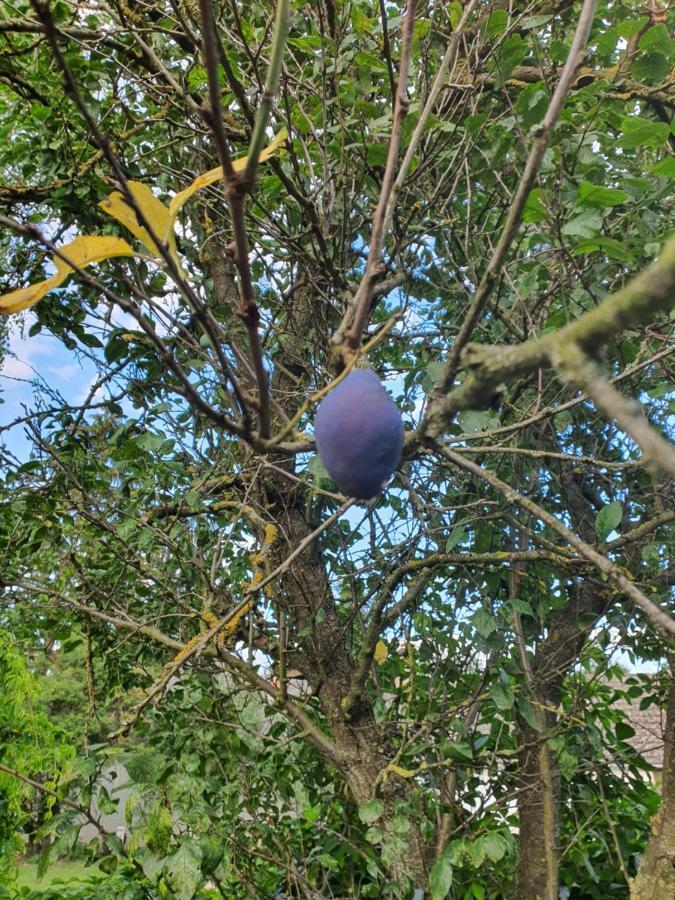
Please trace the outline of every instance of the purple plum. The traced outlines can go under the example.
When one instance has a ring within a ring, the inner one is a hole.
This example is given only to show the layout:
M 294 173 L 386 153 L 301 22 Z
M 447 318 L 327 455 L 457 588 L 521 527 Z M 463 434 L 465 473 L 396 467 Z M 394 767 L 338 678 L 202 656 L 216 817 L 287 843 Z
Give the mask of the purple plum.
M 355 369 L 326 396 L 320 404 L 316 415 L 314 432 L 319 455 L 327 471 L 340 490 L 349 496 L 361 499 L 369 499 L 379 494 L 398 466 L 402 454 L 404 427 L 400 412 L 373 371 L 366 369 Z

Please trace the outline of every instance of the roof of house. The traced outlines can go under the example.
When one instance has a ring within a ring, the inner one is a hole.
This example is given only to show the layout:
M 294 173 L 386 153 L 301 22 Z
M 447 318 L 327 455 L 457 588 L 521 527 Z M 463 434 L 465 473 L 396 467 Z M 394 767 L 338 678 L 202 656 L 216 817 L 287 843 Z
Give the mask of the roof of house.
M 628 743 L 643 756 L 646 761 L 659 770 L 663 767 L 664 747 L 665 711 L 658 703 L 654 703 L 641 710 L 640 705 L 644 695 L 631 698 L 620 696 L 615 702 L 615 706 L 624 713 L 628 722 L 635 731 L 635 735 L 627 739 Z M 611 686 L 618 690 L 625 690 L 628 685 L 612 678 Z

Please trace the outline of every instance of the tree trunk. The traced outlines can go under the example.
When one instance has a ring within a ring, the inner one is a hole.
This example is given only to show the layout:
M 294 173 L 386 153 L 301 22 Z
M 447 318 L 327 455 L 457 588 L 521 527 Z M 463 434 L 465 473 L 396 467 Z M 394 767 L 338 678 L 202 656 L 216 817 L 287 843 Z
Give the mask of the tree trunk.
M 664 738 L 664 762 L 661 792 L 662 796 L 660 808 L 652 822 L 651 835 L 641 862 L 638 874 L 631 884 L 631 900 L 664 900 L 675 897 L 675 656 L 670 659 L 671 679 L 666 707 L 666 720 Z
M 519 824 L 519 848 L 516 884 L 516 900 L 558 900 L 560 774 L 556 761 L 546 743 L 546 736 L 554 726 L 557 718 L 555 711 L 561 702 L 564 679 L 580 653 L 589 631 L 611 603 L 612 593 L 589 584 L 570 588 L 570 601 L 551 626 L 548 637 L 540 646 L 533 660 L 530 685 L 535 715 L 539 722 L 539 731 L 521 719 L 519 726 L 519 752 L 520 772 L 518 802 Z
M 588 582 L 583 584 L 569 584 L 567 604 L 550 623 L 547 636 L 539 644 L 531 664 L 521 640 L 521 661 L 540 729 L 535 728 L 521 719 L 519 723 L 519 790 L 517 803 L 519 816 L 519 847 L 516 878 L 516 900 L 558 900 L 560 789 L 560 773 L 557 763 L 546 742 L 547 735 L 555 725 L 565 677 L 578 658 L 588 635 L 598 618 L 605 613 L 613 599 L 612 593 L 602 586 Z M 595 510 L 584 481 L 574 474 L 566 474 L 561 471 L 561 483 L 574 528 L 588 541 L 594 540 Z M 560 450 L 555 437 L 552 444 Z
M 354 660 L 348 643 L 348 632 L 338 617 L 334 598 L 320 556 L 311 546 L 300 555 L 279 579 L 276 600 L 286 612 L 291 636 L 298 651 L 293 658 L 309 682 L 321 705 L 338 757 L 342 760 L 341 773 L 356 804 L 361 805 L 376 797 L 383 802 L 383 815 L 374 824 L 382 829 L 382 866 L 392 881 L 424 889 L 428 880 L 427 849 L 422 838 L 421 821 L 411 801 L 415 785 L 395 775 L 384 778 L 382 772 L 395 756 L 389 735 L 375 720 L 370 702 L 363 696 L 348 715 L 340 705 L 349 692 L 355 672 Z M 295 501 L 295 488 L 287 489 L 275 477 L 274 490 L 268 478 L 266 510 L 283 535 L 276 550 L 275 566 L 312 531 L 303 511 Z
M 520 766 L 518 803 L 519 825 L 519 851 L 517 869 L 517 900 L 558 900 L 558 852 L 560 785 L 559 773 L 545 740 L 545 734 L 523 723 L 519 729 L 521 749 L 519 755 Z

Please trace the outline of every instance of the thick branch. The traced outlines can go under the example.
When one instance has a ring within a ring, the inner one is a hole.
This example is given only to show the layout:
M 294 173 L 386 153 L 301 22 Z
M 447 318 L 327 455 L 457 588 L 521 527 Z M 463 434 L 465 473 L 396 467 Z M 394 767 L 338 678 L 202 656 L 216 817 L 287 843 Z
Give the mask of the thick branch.
M 524 375 L 538 368 L 551 366 L 565 349 L 575 344 L 584 350 L 596 350 L 625 329 L 647 322 L 660 312 L 669 312 L 675 303 L 675 234 L 666 243 L 659 258 L 621 289 L 606 298 L 596 307 L 562 328 L 542 338 L 536 338 L 514 346 L 469 344 L 461 359 L 472 372 L 461 385 L 447 395 L 431 401 L 425 421 L 420 428 L 424 436 L 436 440 L 450 420 L 458 410 L 481 408 L 489 404 L 498 385 L 518 375 Z M 421 434 L 409 442 L 411 448 L 422 438 Z
M 675 448 L 654 429 L 650 426 L 637 400 L 626 398 L 604 378 L 598 366 L 583 353 L 576 344 L 563 348 L 558 357 L 556 367 L 563 378 L 586 392 L 595 402 L 596 406 L 633 438 L 642 450 L 644 460 L 655 464 L 675 477 Z

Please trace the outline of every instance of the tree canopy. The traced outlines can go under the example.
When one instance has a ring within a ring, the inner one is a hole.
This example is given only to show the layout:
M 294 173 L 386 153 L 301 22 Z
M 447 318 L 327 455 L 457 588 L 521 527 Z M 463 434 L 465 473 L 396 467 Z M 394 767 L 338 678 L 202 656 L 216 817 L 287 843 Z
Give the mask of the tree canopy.
M 6 365 L 16 345 L 44 348 L 0 428 L 0 644 L 43 691 L 37 716 L 50 718 L 58 753 L 7 753 L 0 709 L 0 803 L 6 780 L 52 790 L 44 864 L 73 848 L 83 821 L 116 805 L 100 775 L 118 763 L 128 772 L 127 841 L 102 829 L 92 847 L 120 897 L 256 897 L 657 898 L 675 894 L 675 668 L 673 376 L 675 109 L 673 13 L 666 4 L 587 0 L 422 2 L 177 0 L 103 1 L 11 0 L 0 12 L 0 312 L 11 315 Z M 395 401 L 406 425 L 402 462 L 378 498 L 364 503 L 340 494 L 314 450 L 316 404 L 355 366 L 371 367 Z M 624 697 L 665 710 L 665 754 L 660 799 L 617 700 Z M 54 382 L 54 360 L 70 362 L 68 379 Z

